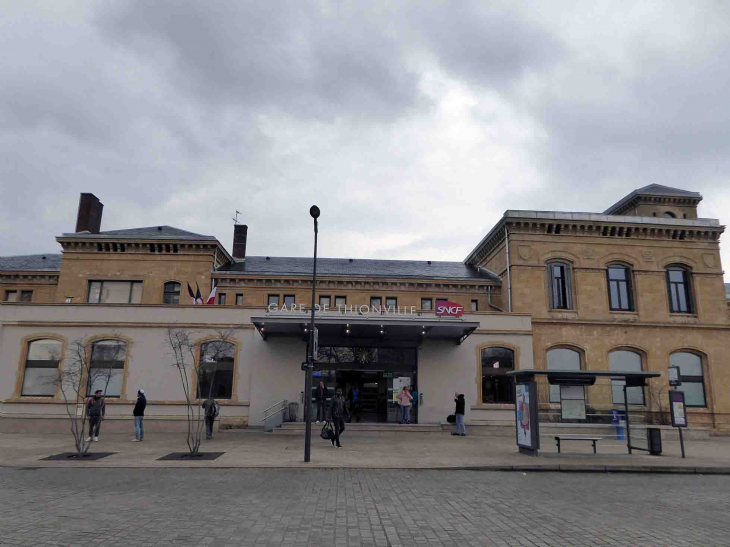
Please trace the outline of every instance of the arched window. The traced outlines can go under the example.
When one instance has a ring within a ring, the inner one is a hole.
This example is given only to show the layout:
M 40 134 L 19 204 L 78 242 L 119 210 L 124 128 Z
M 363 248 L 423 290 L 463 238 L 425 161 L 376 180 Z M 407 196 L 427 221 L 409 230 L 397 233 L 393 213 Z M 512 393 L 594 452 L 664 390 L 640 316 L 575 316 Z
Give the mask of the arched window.
M 571 270 L 569 264 L 562 262 L 549 262 L 547 266 L 550 302 L 549 301 L 550 309 L 573 309 L 572 296 Z
M 632 279 L 631 270 L 628 266 L 621 264 L 610 264 L 607 269 L 607 276 L 609 295 L 609 305 L 611 310 L 616 311 L 634 311 Z
M 198 386 L 198 398 L 205 399 L 209 397 L 224 399 L 230 399 L 232 395 L 235 351 L 235 344 L 221 340 L 216 340 L 201 344 Z
M 89 368 L 89 377 L 87 381 L 87 394 L 92 395 L 95 391 L 101 390 L 104 397 L 117 397 L 121 395 L 126 357 L 126 342 L 119 340 L 102 340 L 92 343 L 91 360 Z
M 21 395 L 26 396 L 51 397 L 55 395 L 61 351 L 61 342 L 49 339 L 31 341 L 28 345 Z
M 176 282 L 168 282 L 164 284 L 163 304 L 179 304 L 180 298 L 181 284 Z
M 667 211 L 662 214 L 663 219 L 664 218 L 676 218 L 676 215 L 673 213 L 669 211 Z
M 642 359 L 640 354 L 634 351 L 621 349 L 613 351 L 609 353 L 609 370 L 619 372 L 642 372 Z M 626 382 L 621 379 L 611 379 L 612 391 L 612 400 L 613 404 L 625 405 L 623 388 Z M 645 405 L 645 400 L 644 391 L 643 387 L 627 387 L 627 393 L 628 403 L 631 405 Z
M 582 360 L 580 352 L 570 348 L 554 348 L 547 351 L 547 366 L 548 370 L 555 370 L 574 371 L 581 370 L 582 366 Z M 560 393 L 560 386 L 556 385 L 550 385 L 549 390 L 549 402 L 558 404 L 561 400 Z
M 702 358 L 697 354 L 684 351 L 680 351 L 670 355 L 670 366 L 678 366 L 680 370 L 680 377 L 682 384 L 679 388 L 685 395 L 685 404 L 689 407 L 706 407 L 706 399 L 704 383 L 703 364 Z
M 670 309 L 670 313 L 693 313 L 693 305 L 691 295 L 690 271 L 686 267 L 679 265 L 670 265 L 666 270 Z
M 514 351 L 508 348 L 496 347 L 490 347 L 481 349 L 481 386 L 482 392 L 481 403 L 514 403 L 514 392 L 512 380 L 507 374 L 507 372 L 514 370 Z

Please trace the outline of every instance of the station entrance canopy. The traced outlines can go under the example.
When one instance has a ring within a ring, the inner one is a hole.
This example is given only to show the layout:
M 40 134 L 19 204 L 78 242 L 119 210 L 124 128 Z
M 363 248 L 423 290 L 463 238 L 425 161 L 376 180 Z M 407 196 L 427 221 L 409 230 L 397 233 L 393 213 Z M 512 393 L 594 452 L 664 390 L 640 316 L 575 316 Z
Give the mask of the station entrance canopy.
M 347 344 L 364 345 L 375 347 L 386 345 L 391 347 L 404 346 L 412 347 L 425 340 L 448 340 L 460 345 L 481 324 L 458 318 L 440 318 L 417 316 L 389 316 L 377 314 L 350 315 L 338 313 L 318 313 L 315 317 L 315 325 L 318 331 L 319 346 Z M 264 340 L 279 336 L 299 337 L 307 341 L 311 315 L 306 313 L 294 313 L 274 312 L 264 316 L 251 317 L 251 321 Z

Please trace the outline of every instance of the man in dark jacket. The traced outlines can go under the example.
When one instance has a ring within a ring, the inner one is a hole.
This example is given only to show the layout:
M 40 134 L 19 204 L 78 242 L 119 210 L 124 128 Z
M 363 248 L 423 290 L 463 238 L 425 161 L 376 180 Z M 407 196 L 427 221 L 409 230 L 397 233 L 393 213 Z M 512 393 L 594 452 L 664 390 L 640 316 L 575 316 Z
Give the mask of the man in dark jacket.
M 211 397 L 202 404 L 202 408 L 204 409 L 205 413 L 206 439 L 208 440 L 212 439 L 214 423 L 218 413 L 220 407 L 218 403 Z
M 85 440 L 88 442 L 94 441 L 99 442 L 98 434 L 99 436 L 101 422 L 105 414 L 105 402 L 102 396 L 102 390 L 96 390 L 94 396 L 87 401 L 87 414 L 89 425 L 89 437 Z
M 337 448 L 342 448 L 340 441 L 340 435 L 345 429 L 345 416 L 349 414 L 345 404 L 342 389 L 338 387 L 335 397 L 332 398 L 330 402 L 330 411 L 335 433 L 335 438 L 331 441 L 333 446 L 337 445 Z
M 143 421 L 145 408 L 147 403 L 144 390 L 140 389 L 138 393 L 137 401 L 133 410 L 135 433 L 135 437 L 134 442 L 142 441 L 144 436 Z
M 323 381 L 320 381 L 316 391 L 316 400 L 317 410 L 316 423 L 318 424 L 326 419 L 325 413 L 325 409 L 326 401 L 328 397 L 328 390 L 326 386 Z
M 464 394 L 459 394 L 455 393 L 455 400 L 454 398 L 455 406 L 455 430 L 452 435 L 462 436 L 466 436 L 465 423 L 464 424 L 465 408 L 465 399 Z

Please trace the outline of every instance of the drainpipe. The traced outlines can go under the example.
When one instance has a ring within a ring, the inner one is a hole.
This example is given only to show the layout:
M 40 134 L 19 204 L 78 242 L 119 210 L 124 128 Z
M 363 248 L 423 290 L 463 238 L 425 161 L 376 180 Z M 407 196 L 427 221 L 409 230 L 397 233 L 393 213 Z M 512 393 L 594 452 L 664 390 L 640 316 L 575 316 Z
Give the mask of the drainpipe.
M 511 267 L 510 262 L 510 257 L 509 238 L 507 226 L 505 224 L 505 238 L 506 246 L 507 268 L 508 294 L 508 309 L 511 314 L 512 310 L 512 294 L 511 275 L 510 271 Z
M 502 312 L 506 311 L 505 310 L 493 304 L 492 301 L 491 286 L 488 286 L 488 303 L 490 307 Z

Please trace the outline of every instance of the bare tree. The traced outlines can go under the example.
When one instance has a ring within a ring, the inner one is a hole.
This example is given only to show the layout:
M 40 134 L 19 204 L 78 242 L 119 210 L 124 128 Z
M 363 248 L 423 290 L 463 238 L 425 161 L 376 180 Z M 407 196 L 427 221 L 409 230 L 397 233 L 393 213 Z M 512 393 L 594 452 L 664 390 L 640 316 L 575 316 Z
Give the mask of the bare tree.
M 169 354 L 172 366 L 178 371 L 185 398 L 187 422 L 187 444 L 191 458 L 199 454 L 205 415 L 200 403 L 204 399 L 210 399 L 219 395 L 216 391 L 216 376 L 219 366 L 229 360 L 233 362 L 232 330 L 217 330 L 215 338 L 200 345 L 199 355 L 191 332 L 168 325 L 165 341 L 170 350 Z M 194 389 L 192 383 L 193 377 L 196 381 Z
M 648 388 L 650 404 L 651 418 L 651 423 L 659 425 L 666 425 L 670 423 L 668 396 L 668 387 L 664 384 L 657 381 L 650 380 L 650 384 Z
M 71 424 L 71 432 L 73 436 L 77 455 L 80 458 L 90 450 L 91 437 L 86 438 L 86 431 L 88 406 L 86 400 L 92 388 L 102 390 L 105 396 L 117 362 L 121 361 L 126 351 L 126 343 L 110 337 L 109 344 L 85 344 L 83 340 L 74 340 L 67 350 L 67 354 L 64 365 L 59 369 L 58 374 L 54 381 L 59 388 L 64 398 L 65 408 Z

